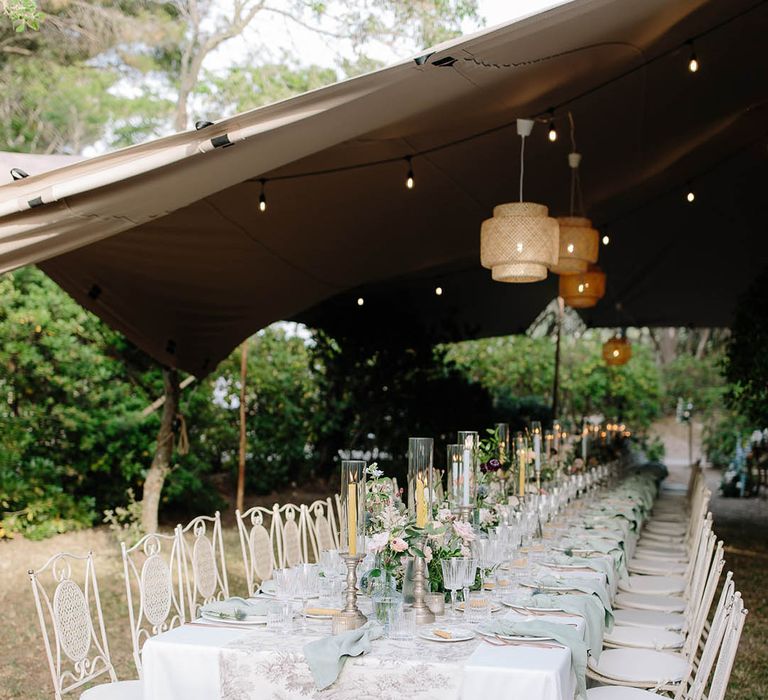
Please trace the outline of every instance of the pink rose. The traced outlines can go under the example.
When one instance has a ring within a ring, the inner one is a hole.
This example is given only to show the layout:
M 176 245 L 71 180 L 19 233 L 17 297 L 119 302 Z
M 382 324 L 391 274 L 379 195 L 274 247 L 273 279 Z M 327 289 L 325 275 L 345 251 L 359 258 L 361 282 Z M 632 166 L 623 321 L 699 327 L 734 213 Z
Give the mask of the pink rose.
M 471 524 L 460 521 L 454 521 L 453 526 L 454 530 L 459 537 L 466 542 L 474 541 L 475 537 Z
M 424 557 L 425 555 L 425 560 L 427 564 L 432 560 L 433 556 L 433 551 L 431 547 L 426 545 L 423 549 Z
M 408 548 L 408 544 L 402 538 L 396 537 L 390 542 L 390 546 L 394 551 L 399 552 L 405 552 Z

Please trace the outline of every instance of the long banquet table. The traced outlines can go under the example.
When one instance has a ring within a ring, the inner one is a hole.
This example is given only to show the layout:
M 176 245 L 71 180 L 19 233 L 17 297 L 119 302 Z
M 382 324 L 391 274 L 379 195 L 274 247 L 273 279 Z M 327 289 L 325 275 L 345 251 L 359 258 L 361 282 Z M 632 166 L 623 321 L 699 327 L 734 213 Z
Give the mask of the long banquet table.
M 571 650 L 562 647 L 502 646 L 487 645 L 480 636 L 466 642 L 440 643 L 416 638 L 409 640 L 377 639 L 368 654 L 348 659 L 337 681 L 329 689 L 318 691 L 303 653 L 304 644 L 330 634 L 330 620 L 310 620 L 307 630 L 287 633 L 261 627 L 236 627 L 197 620 L 149 639 L 142 649 L 144 700 L 304 700 L 311 698 L 334 700 L 399 700 L 404 697 L 416 700 L 494 700 L 513 696 L 541 700 L 572 700 L 576 693 L 576 678 L 571 668 Z M 615 539 L 622 542 L 623 557 L 605 555 L 621 572 L 622 558 L 632 552 L 641 521 L 643 507 L 614 498 L 608 502 L 606 514 L 592 504 L 584 530 L 575 531 L 571 519 L 568 536 L 591 538 L 592 542 L 604 535 L 606 521 L 610 524 Z M 571 616 L 565 618 L 554 613 L 529 618 L 507 607 L 495 614 L 515 620 L 534 620 L 571 624 L 584 637 L 584 619 Z M 604 574 L 588 570 L 577 575 L 603 587 L 608 600 L 616 593 Z M 537 550 L 548 549 L 546 541 L 554 536 L 550 527 Z

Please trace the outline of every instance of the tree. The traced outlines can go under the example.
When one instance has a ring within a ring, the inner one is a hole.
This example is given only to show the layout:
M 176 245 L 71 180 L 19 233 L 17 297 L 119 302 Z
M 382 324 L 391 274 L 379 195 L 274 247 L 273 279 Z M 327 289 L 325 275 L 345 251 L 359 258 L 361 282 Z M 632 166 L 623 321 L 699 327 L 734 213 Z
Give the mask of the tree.
M 759 429 L 768 426 L 768 337 L 768 268 L 766 268 L 739 299 L 732 327 L 732 333 L 727 346 L 724 374 L 731 386 L 728 396 L 728 402 L 732 409 L 748 419 Z

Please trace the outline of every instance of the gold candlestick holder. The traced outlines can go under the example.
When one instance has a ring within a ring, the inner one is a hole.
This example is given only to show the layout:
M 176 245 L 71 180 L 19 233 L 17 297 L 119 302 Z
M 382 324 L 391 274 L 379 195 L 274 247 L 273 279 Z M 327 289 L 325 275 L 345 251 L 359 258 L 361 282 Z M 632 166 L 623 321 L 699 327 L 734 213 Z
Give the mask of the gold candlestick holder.
M 344 608 L 333 616 L 332 621 L 332 634 L 338 634 L 361 627 L 367 622 L 367 619 L 359 609 L 357 605 L 357 566 L 363 557 L 346 555 L 345 554 L 344 559 L 347 568 L 346 587 L 346 600 Z
M 414 586 L 413 592 L 414 600 L 412 607 L 415 612 L 416 622 L 417 625 L 434 623 L 435 619 L 434 613 L 430 610 L 425 601 L 426 589 L 426 578 L 425 574 L 426 562 L 424 558 L 419 556 L 415 556 L 413 564 L 414 568 L 413 582 Z

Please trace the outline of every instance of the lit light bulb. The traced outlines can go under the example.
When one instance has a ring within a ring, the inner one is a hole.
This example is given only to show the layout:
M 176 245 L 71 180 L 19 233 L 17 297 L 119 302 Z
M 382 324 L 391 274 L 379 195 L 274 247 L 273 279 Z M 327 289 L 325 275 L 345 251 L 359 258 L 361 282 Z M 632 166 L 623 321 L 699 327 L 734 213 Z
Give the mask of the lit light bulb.
M 406 180 L 406 186 L 408 190 L 413 189 L 415 183 L 413 170 L 412 165 L 411 157 L 407 157 L 406 160 L 408 164 L 408 170 Z
M 579 284 L 578 287 L 578 291 L 579 293 L 583 293 L 585 289 L 585 288 L 584 284 Z
M 572 243 L 568 244 L 567 249 L 568 253 L 573 253 L 574 251 L 574 245 L 575 244 Z
M 516 248 L 518 252 L 522 252 L 523 250 L 523 244 L 522 242 L 518 242 L 516 245 Z
M 549 141 L 553 143 L 556 142 L 558 136 L 554 121 L 550 121 L 548 133 L 548 137 Z
M 688 66 L 689 72 L 696 73 L 699 69 L 699 63 L 695 53 L 692 51 L 689 61 Z
M 435 293 L 437 296 L 441 296 L 443 294 L 443 290 L 442 287 L 438 286 L 435 289 Z
M 357 300 L 357 305 L 359 306 L 363 306 L 364 304 L 364 299 L 363 297 L 359 297 Z
M 260 212 L 265 212 L 267 207 L 265 192 L 265 186 L 266 182 L 265 178 L 260 180 L 261 185 L 261 189 L 259 199 L 259 204 L 258 204 Z
M 620 353 L 618 349 L 614 349 L 612 353 L 613 355 L 613 357 L 618 357 Z
M 602 243 L 607 246 L 609 244 L 610 240 L 609 236 L 608 235 L 604 235 L 602 239 Z
M 686 199 L 688 203 L 690 203 L 694 202 L 695 198 L 695 194 L 693 191 L 689 191 L 686 196 Z

